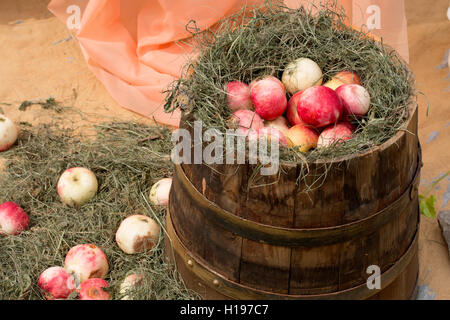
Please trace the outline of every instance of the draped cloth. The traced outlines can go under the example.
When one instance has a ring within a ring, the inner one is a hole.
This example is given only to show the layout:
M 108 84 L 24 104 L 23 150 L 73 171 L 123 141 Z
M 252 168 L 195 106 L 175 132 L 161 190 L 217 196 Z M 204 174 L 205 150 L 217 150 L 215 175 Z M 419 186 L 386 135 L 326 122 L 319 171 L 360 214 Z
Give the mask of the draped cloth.
M 165 124 L 178 127 L 180 115 L 179 109 L 170 114 L 164 112 L 164 91 L 170 83 L 181 75 L 182 66 L 186 63 L 190 48 L 186 43 L 191 35 L 185 26 L 191 21 L 195 21 L 197 28 L 204 29 L 214 26 L 218 21 L 238 11 L 244 6 L 262 4 L 263 0 L 230 0 L 224 1 L 202 0 L 135 0 L 131 1 L 119 0 L 52 0 L 48 7 L 76 36 L 89 68 L 102 83 L 111 95 L 121 106 Z M 404 0 L 340 0 L 339 3 L 344 7 L 349 18 L 348 22 L 358 27 L 364 25 L 396 50 L 408 61 L 408 50 L 404 4 Z M 293 8 L 319 1 L 285 0 L 286 5 Z

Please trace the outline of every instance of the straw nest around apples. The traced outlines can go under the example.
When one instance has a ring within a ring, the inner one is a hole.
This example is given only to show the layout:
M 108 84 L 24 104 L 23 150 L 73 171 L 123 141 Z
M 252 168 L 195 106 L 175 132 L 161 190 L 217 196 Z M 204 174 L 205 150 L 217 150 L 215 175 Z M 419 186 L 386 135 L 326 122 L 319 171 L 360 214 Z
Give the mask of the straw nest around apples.
M 225 133 L 231 112 L 227 105 L 224 84 L 237 79 L 248 84 L 254 79 L 266 75 L 272 75 L 280 79 L 285 67 L 291 62 L 300 57 L 310 58 L 320 66 L 323 72 L 323 84 L 339 71 L 349 70 L 359 75 L 363 86 L 367 89 L 371 97 L 370 111 L 364 118 L 353 121 L 357 127 L 354 137 L 350 140 L 330 148 L 316 149 L 302 154 L 294 148 L 281 150 L 281 160 L 303 162 L 334 159 L 351 154 L 356 154 L 383 143 L 393 136 L 404 124 L 408 116 L 408 106 L 409 98 L 414 95 L 413 78 L 406 64 L 396 52 L 363 31 L 358 31 L 344 24 L 345 14 L 333 1 L 317 7 L 315 15 L 304 8 L 296 9 L 288 9 L 278 2 L 270 1 L 263 8 L 247 9 L 223 21 L 213 30 L 200 32 L 195 27 L 191 28 L 195 39 L 194 49 L 198 51 L 198 57 L 187 64 L 180 80 L 174 82 L 167 92 L 166 111 L 179 107 L 193 114 L 203 122 L 203 129 L 216 128 Z M 187 95 L 189 104 L 181 104 L 179 99 L 175 98 L 181 94 Z

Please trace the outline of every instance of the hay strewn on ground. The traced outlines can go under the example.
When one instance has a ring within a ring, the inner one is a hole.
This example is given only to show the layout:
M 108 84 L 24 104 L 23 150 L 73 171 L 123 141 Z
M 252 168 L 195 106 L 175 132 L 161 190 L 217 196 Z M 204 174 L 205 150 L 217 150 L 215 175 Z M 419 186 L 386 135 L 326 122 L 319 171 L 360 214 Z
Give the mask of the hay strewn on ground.
M 318 8 L 318 12 L 315 16 L 303 8 L 297 10 L 289 9 L 275 1 L 268 1 L 264 9 L 254 9 L 247 16 L 242 12 L 223 21 L 214 33 L 193 31 L 198 40 L 195 49 L 199 51 L 199 58 L 190 62 L 186 67 L 185 77 L 174 83 L 172 89 L 168 91 L 166 110 L 179 106 L 175 97 L 181 92 L 189 96 L 189 110 L 204 122 L 204 128 L 216 128 L 224 132 L 231 112 L 226 103 L 226 95 L 223 89 L 228 81 L 239 80 L 249 84 L 252 80 L 265 75 L 273 75 L 280 79 L 285 67 L 291 62 L 300 57 L 307 57 L 318 63 L 324 73 L 323 83 L 340 71 L 349 70 L 357 73 L 371 96 L 371 107 L 368 116 L 354 122 L 358 127 L 356 134 L 351 140 L 334 147 L 315 150 L 301 155 L 293 149 L 282 153 L 282 160 L 305 161 L 311 162 L 320 159 L 331 159 L 364 151 L 371 147 L 382 144 L 396 133 L 402 126 L 407 116 L 407 102 L 413 92 L 410 81 L 411 75 L 407 67 L 395 53 L 374 40 L 367 34 L 353 29 L 344 24 L 345 15 L 333 0 Z
M 134 255 L 127 255 L 120 250 L 115 241 L 115 233 L 121 221 L 128 215 L 139 213 L 150 216 L 165 225 L 163 208 L 151 206 L 148 201 L 148 194 L 152 184 L 161 178 L 171 176 L 172 166 L 168 155 L 171 147 L 169 130 L 127 123 L 110 123 L 97 126 L 97 137 L 74 137 L 71 130 L 52 125 L 41 125 L 35 128 L 24 125 L 17 146 L 1 155 L 7 159 L 5 171 L 0 172 L 0 202 L 15 201 L 30 215 L 30 228 L 18 236 L 0 236 L 0 299 L 44 299 L 36 284 L 40 273 L 50 266 L 63 266 L 65 255 L 72 246 L 84 243 L 92 243 L 100 247 L 108 257 L 110 269 L 107 279 L 116 298 L 120 298 L 118 292 L 120 283 L 130 271 L 144 274 L 145 285 L 131 294 L 137 299 L 187 299 L 198 298 L 193 292 L 187 290 L 177 279 L 177 273 L 164 262 L 163 231 L 158 246 L 153 252 Z M 75 166 L 83 166 L 93 170 L 99 181 L 99 191 L 95 198 L 79 209 L 70 208 L 61 203 L 56 192 L 56 184 L 61 173 L 66 169 Z

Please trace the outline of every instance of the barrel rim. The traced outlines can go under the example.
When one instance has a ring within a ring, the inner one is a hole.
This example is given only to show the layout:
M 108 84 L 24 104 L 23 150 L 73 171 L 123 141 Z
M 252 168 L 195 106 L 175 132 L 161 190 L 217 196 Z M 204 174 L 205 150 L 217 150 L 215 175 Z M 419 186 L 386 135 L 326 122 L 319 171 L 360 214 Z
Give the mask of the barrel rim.
M 415 89 L 414 89 L 414 93 L 409 97 L 406 103 L 406 109 L 408 113 L 408 116 L 402 126 L 397 132 L 397 133 L 387 140 L 381 144 L 376 146 L 371 147 L 363 151 L 354 153 L 347 155 L 330 159 L 322 159 L 316 160 L 311 162 L 311 164 L 331 164 L 340 163 L 346 161 L 350 161 L 357 158 L 361 158 L 372 154 L 377 151 L 382 152 L 401 139 L 404 134 L 413 134 L 407 130 L 418 108 L 417 101 L 417 94 Z M 287 165 L 295 164 L 294 162 L 284 161 L 280 161 L 280 164 Z M 415 82 L 411 76 L 410 81 L 413 89 L 415 88 Z
M 381 210 L 365 218 L 347 223 L 335 226 L 316 228 L 289 228 L 269 225 L 246 219 L 230 212 L 220 207 L 215 203 L 206 198 L 203 194 L 199 192 L 188 178 L 180 165 L 176 165 L 175 170 L 175 174 L 181 186 L 196 203 L 201 208 L 200 211 L 206 218 L 211 220 L 218 224 L 226 230 L 255 241 L 262 241 L 269 244 L 287 246 L 313 246 L 319 244 L 323 245 L 341 242 L 367 231 L 373 230 L 383 225 L 394 215 L 399 214 L 400 210 L 397 210 L 403 205 L 414 198 L 418 192 L 418 186 L 420 174 L 421 162 L 421 152 L 420 143 L 418 143 L 418 157 L 416 169 L 413 178 L 403 193 L 393 202 Z M 202 210 L 207 210 L 207 213 Z
M 408 116 L 402 126 L 397 132 L 397 133 L 383 143 L 379 145 L 373 146 L 365 150 L 358 152 L 338 157 L 331 159 L 319 159 L 314 161 L 308 162 L 308 165 L 312 165 L 337 164 L 347 161 L 363 158 L 372 154 L 377 151 L 381 152 L 385 150 L 391 146 L 396 143 L 406 134 L 410 134 L 417 135 L 407 130 L 418 108 L 417 101 L 417 96 L 415 92 L 408 98 L 406 109 L 407 107 Z M 288 168 L 296 168 L 300 162 L 281 160 L 279 163 L 281 167 Z M 186 113 L 184 110 L 183 112 L 185 115 Z
M 338 164 L 347 161 L 349 161 L 368 156 L 378 151 L 382 152 L 401 139 L 406 134 L 411 134 L 418 135 L 408 131 L 408 128 L 414 116 L 418 109 L 417 98 L 416 79 L 408 67 L 408 79 L 412 88 L 412 92 L 406 103 L 406 110 L 408 114 L 401 128 L 391 137 L 380 145 L 373 146 L 365 150 L 331 159 L 319 159 L 314 161 L 308 162 L 308 165 Z M 282 167 L 289 168 L 296 168 L 300 162 L 282 160 L 279 162 Z M 403 58 L 391 47 L 385 44 L 382 45 L 391 50 L 390 54 L 395 55 L 403 64 L 407 65 Z M 187 110 L 183 110 L 181 119 L 184 119 L 183 115 L 188 116 L 195 116 Z

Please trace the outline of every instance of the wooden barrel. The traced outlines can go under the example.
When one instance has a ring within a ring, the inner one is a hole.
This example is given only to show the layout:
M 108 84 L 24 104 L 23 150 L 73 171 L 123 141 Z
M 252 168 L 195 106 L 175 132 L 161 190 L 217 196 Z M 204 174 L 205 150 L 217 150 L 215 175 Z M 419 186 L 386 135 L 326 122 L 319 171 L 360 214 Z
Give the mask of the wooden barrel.
M 417 130 L 417 105 L 413 96 L 408 105 L 408 118 L 402 130 L 386 142 L 363 153 L 351 155 L 331 161 L 319 161 L 309 164 L 307 178 L 297 184 L 298 173 L 306 168 L 296 163 L 282 162 L 280 173 L 272 176 L 255 175 L 255 165 L 228 165 L 184 164 L 176 166 L 170 195 L 167 221 L 166 252 L 177 268 L 186 285 L 208 299 L 409 299 L 414 297 L 418 273 L 418 231 L 419 221 L 418 188 L 421 164 Z M 186 124 L 187 119 L 192 120 L 193 115 L 185 112 L 180 126 L 191 130 Z M 373 270 L 379 270 L 381 275 L 379 285 L 371 278 Z

